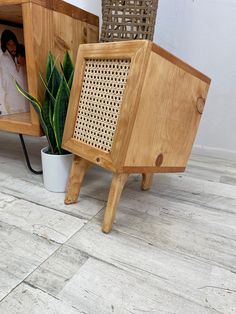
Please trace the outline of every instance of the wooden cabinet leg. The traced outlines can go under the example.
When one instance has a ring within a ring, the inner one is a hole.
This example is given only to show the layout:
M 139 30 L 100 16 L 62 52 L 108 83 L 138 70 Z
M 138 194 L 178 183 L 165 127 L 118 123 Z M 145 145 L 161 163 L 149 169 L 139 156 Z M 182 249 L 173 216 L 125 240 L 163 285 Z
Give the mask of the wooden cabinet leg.
M 153 177 L 153 173 L 142 173 L 142 180 L 141 189 L 145 191 L 150 189 L 151 185 L 152 185 Z
M 67 192 L 65 198 L 65 204 L 70 204 L 78 202 L 78 198 L 85 173 L 88 168 L 92 165 L 92 163 L 80 157 L 76 156 L 75 156 L 73 161 L 69 178 L 67 188 Z
M 113 222 L 115 217 L 116 211 L 117 206 L 120 199 L 121 194 L 125 184 L 128 178 L 128 174 L 114 174 L 113 176 L 109 194 L 108 199 L 107 205 L 105 211 L 104 219 L 103 223 L 102 230 L 105 233 L 109 233 L 112 227 Z

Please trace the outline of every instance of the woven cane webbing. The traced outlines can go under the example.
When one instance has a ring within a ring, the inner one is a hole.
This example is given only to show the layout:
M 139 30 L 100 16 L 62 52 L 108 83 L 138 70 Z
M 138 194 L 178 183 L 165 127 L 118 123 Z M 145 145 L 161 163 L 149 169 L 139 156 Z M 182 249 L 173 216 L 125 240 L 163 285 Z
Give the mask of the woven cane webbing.
M 85 65 L 84 76 L 75 128 L 73 138 L 74 138 L 86 144 L 102 150 L 106 152 L 110 152 L 112 145 L 123 97 L 130 66 L 130 60 L 126 59 L 122 60 L 116 59 L 107 60 L 91 59 L 87 59 Z
M 157 10 L 158 4 L 158 0 L 102 0 L 102 8 L 103 22 L 100 42 L 105 42 L 120 41 L 138 39 L 145 39 L 152 40 L 153 38 Z

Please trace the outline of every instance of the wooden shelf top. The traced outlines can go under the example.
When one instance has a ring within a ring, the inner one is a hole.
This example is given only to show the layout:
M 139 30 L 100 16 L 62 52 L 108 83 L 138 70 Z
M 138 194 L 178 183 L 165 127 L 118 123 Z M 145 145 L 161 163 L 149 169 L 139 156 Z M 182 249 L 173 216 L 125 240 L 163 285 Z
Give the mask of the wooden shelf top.
M 178 58 L 174 55 L 170 53 L 166 50 L 154 43 L 152 43 L 152 50 L 156 53 L 165 58 L 176 65 L 181 68 L 185 71 L 195 76 L 209 84 L 211 83 L 211 79 L 207 76 L 190 65 Z
M 20 122 L 19 121 L 23 123 L 31 123 L 31 121 L 30 112 L 24 112 L 26 113 L 21 113 L 6 115 L 0 116 L 0 123 L 1 125 L 2 121 L 16 121 Z
M 40 126 L 36 125 L 32 125 L 30 112 L 26 112 L 28 113 L 21 113 L 8 115 L 0 116 L 0 130 L 16 133 L 22 134 L 26 134 L 35 136 L 39 136 L 42 134 L 41 131 Z
M 3 2 L 0 0 L 0 24 L 4 24 L 7 23 L 7 25 L 17 26 L 21 26 L 21 28 L 23 24 L 22 9 L 22 8 L 20 4 L 14 4 L 10 6 L 5 4 L 5 1 Z
M 126 58 L 131 52 L 131 50 L 137 50 L 141 48 L 144 48 L 157 54 L 164 58 L 170 62 L 176 65 L 180 68 L 194 76 L 202 80 L 208 84 L 210 84 L 211 80 L 210 78 L 190 65 L 153 42 L 148 40 L 131 40 L 129 41 L 108 42 L 102 43 L 89 43 L 85 45 L 80 45 L 80 51 L 83 50 L 89 58 L 99 58 L 104 55 L 107 59 L 108 53 L 114 53 L 114 55 L 120 51 L 122 51 L 123 57 L 125 53 Z
M 92 25 L 99 26 L 99 20 L 98 16 L 95 15 L 77 7 L 61 0 L 0 0 L 0 13 L 3 9 L 5 11 L 7 6 L 15 6 L 15 9 L 23 4 L 28 3 L 33 3 L 44 7 L 48 9 L 62 13 L 72 17 L 75 19 L 77 19 Z

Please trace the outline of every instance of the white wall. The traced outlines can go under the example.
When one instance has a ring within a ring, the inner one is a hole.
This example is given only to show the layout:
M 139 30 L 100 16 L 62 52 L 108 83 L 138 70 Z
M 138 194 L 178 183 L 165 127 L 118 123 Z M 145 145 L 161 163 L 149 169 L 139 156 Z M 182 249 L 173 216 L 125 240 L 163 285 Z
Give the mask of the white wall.
M 163 47 L 209 76 L 212 80 L 208 98 L 195 144 L 195 151 L 236 159 L 236 0 L 159 0 L 159 5 L 155 35 L 154 41 Z M 89 11 L 101 16 L 101 0 L 69 0 L 67 1 Z
M 212 81 L 207 102 L 196 141 L 197 150 L 202 150 L 207 153 L 211 153 L 236 159 L 236 0 L 160 0 L 156 28 L 155 39 L 160 45 L 211 77 Z
M 101 17 L 101 0 L 66 0 L 66 2 L 70 3 L 80 8 L 97 15 L 100 17 Z M 101 19 L 100 22 L 101 24 Z

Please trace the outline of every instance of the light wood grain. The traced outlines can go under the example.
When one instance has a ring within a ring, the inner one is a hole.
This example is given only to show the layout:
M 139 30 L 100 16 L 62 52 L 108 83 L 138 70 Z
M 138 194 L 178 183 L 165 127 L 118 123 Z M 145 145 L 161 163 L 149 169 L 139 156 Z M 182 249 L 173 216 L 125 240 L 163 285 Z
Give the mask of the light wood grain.
M 91 38 L 88 37 L 84 37 L 83 34 L 87 28 L 87 24 L 82 25 L 81 21 L 62 13 L 32 3 L 32 4 L 23 4 L 23 13 L 25 29 L 25 39 L 27 63 L 27 75 L 31 78 L 29 81 L 29 89 L 31 93 L 41 100 L 43 95 L 43 86 L 39 80 L 39 72 L 45 74 L 45 66 L 48 53 L 50 50 L 57 59 L 57 62 L 62 61 L 62 59 L 66 50 L 70 51 L 73 60 L 75 60 L 79 44 Z M 33 109 L 31 107 L 32 123 L 37 123 L 38 119 Z M 95 35 L 97 33 L 94 29 Z
M 68 182 L 67 190 L 65 200 L 65 204 L 72 204 L 77 202 L 81 187 L 85 174 L 87 170 L 92 164 L 88 161 L 77 156 L 75 156 L 72 165 Z
M 152 45 L 152 51 L 163 57 L 167 60 L 184 70 L 186 72 L 192 75 L 209 84 L 211 83 L 211 79 L 207 76 L 201 72 L 191 66 L 167 51 L 154 43 Z
M 12 4 L 11 6 L 7 5 L 6 4 L 4 0 L 4 4 L 2 1 L 0 4 L 0 20 L 13 23 L 16 24 L 23 25 L 22 10 L 22 6 L 19 4 Z
M 1 7 L 8 6 L 8 13 L 9 11 L 9 6 L 19 6 L 25 3 L 33 3 L 53 11 L 59 12 L 65 14 L 74 18 L 75 19 L 83 21 L 86 23 L 93 25 L 97 27 L 99 26 L 99 20 L 97 16 L 84 10 L 77 7 L 65 1 L 59 0 L 8 0 L 4 0 L 0 5 Z M 5 20 L 8 20 L 8 16 L 6 16 Z M 16 20 L 13 22 L 17 22 Z
M 109 194 L 107 204 L 105 211 L 104 219 L 102 229 L 103 232 L 106 233 L 110 232 L 113 222 L 115 218 L 116 211 L 120 198 L 124 186 L 128 178 L 128 174 L 114 174 L 113 176 Z
M 144 165 L 154 167 L 155 165 L 163 167 L 185 167 L 191 151 L 201 116 L 196 109 L 197 100 L 199 96 L 206 98 L 208 88 L 208 84 L 202 81 L 183 70 L 162 57 L 152 52 L 149 63 L 144 84 L 139 107 L 128 150 L 126 159 L 125 166 L 140 166 Z M 162 163 L 158 165 L 157 160 L 162 155 Z
M 141 189 L 145 191 L 150 189 L 150 188 L 152 184 L 153 178 L 153 174 L 151 173 L 152 174 L 148 173 L 143 173 L 142 176 L 142 180 Z
M 36 136 L 41 135 L 42 135 L 42 132 L 38 123 L 33 125 L 31 121 L 31 117 L 30 113 L 18 113 L 20 114 L 15 114 L 3 116 L 0 117 L 0 130 L 11 132 L 15 133 L 16 132 L 20 134 L 28 134 Z

